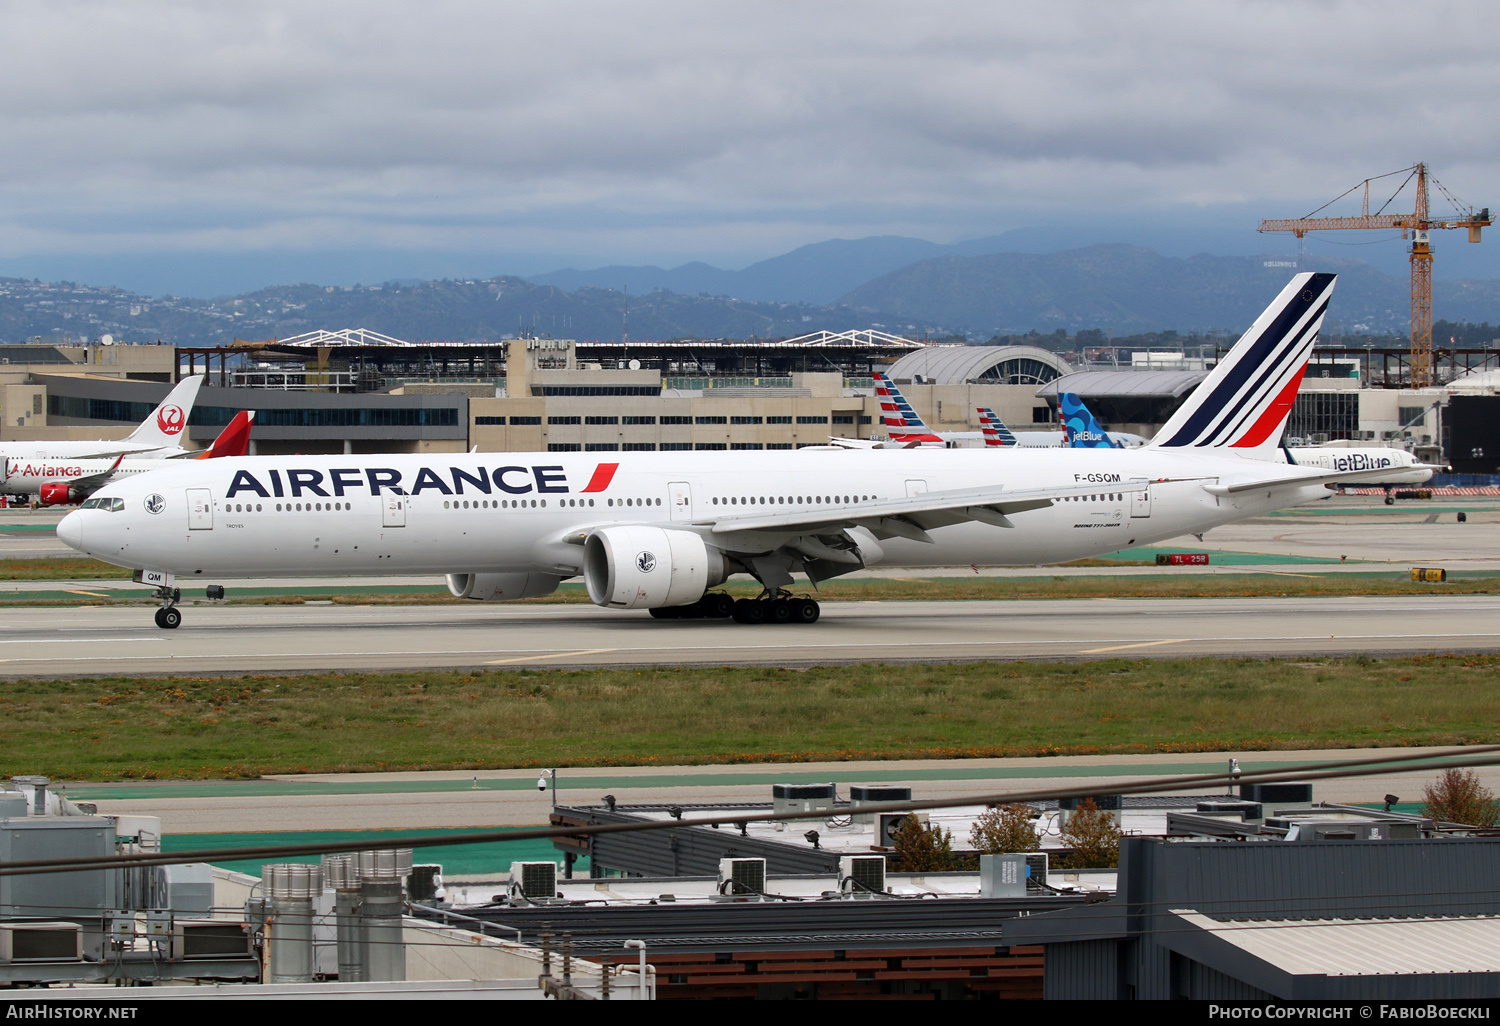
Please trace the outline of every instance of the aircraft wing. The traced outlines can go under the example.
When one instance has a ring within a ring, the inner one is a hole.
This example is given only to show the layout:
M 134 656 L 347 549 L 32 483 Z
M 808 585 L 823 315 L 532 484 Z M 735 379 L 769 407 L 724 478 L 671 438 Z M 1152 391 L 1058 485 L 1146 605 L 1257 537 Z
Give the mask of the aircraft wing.
M 107 484 L 125 458 L 124 454 L 120 454 L 108 469 L 97 473 L 80 477 L 68 482 L 70 488 L 76 489 L 85 497 Z
M 776 512 L 768 510 L 724 515 L 705 522 L 714 534 L 733 547 L 734 536 L 753 534 L 834 534 L 850 528 L 864 527 L 878 538 L 901 537 L 930 542 L 927 529 L 971 521 L 1007 528 L 1014 526 L 1009 515 L 1050 506 L 1058 499 L 1104 491 L 1140 492 L 1149 486 L 1143 481 L 1039 489 L 1009 490 L 997 485 L 989 488 L 936 491 L 842 508 Z
M 1417 463 L 1405 466 L 1379 468 L 1351 471 L 1333 471 L 1284 476 L 1230 484 L 1205 484 L 1205 490 L 1214 495 L 1226 496 L 1268 488 L 1324 483 L 1330 486 L 1363 481 L 1377 481 L 1389 478 L 1392 474 L 1417 470 L 1430 470 L 1436 472 L 1443 470 L 1441 466 Z

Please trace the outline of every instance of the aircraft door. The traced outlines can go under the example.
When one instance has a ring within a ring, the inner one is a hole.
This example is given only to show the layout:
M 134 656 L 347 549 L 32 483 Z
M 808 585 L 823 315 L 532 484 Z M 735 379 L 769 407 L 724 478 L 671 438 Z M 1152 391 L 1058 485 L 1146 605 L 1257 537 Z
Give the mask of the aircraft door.
M 382 491 L 381 497 L 382 505 L 382 526 L 386 528 L 406 527 L 407 501 L 407 496 L 393 489 L 387 488 Z
M 189 513 L 189 530 L 211 530 L 213 526 L 213 502 L 210 490 L 205 488 L 187 489 L 187 498 Z
M 692 505 L 690 487 L 688 483 L 682 482 L 673 482 L 669 484 L 670 502 L 670 517 L 672 521 L 689 521 L 692 517 Z
M 1132 499 L 1131 518 L 1148 518 L 1151 513 L 1151 497 L 1148 484 L 1146 488 L 1131 493 Z
M 927 485 L 925 480 L 915 479 L 908 479 L 906 482 L 906 493 L 907 497 L 913 497 L 927 492 Z

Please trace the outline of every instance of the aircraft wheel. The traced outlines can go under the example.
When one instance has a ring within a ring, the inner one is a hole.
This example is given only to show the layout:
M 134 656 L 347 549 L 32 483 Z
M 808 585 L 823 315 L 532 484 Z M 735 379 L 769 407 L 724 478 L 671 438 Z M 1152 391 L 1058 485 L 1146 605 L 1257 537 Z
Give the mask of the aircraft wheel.
M 1384 500 L 1385 505 L 1395 505 L 1395 499 L 1392 495 L 1387 495 Z
M 740 599 L 735 602 L 732 616 L 736 622 L 748 624 L 761 624 L 766 622 L 767 614 L 766 604 L 757 600 L 747 599 Z
M 729 618 L 733 616 L 736 601 L 728 595 L 723 593 L 707 593 L 699 600 L 699 606 L 702 610 L 705 617 L 718 619 Z
M 810 599 L 798 599 L 793 601 L 794 605 L 793 612 L 793 622 L 804 624 L 816 623 L 820 616 L 820 607 L 817 601 Z
M 768 602 L 767 619 L 773 624 L 785 624 L 794 622 L 795 617 L 792 600 L 784 599 L 776 599 Z
M 180 611 L 175 607 L 167 607 L 158 609 L 155 615 L 155 622 L 158 627 L 164 629 L 175 629 L 180 625 L 182 617 Z

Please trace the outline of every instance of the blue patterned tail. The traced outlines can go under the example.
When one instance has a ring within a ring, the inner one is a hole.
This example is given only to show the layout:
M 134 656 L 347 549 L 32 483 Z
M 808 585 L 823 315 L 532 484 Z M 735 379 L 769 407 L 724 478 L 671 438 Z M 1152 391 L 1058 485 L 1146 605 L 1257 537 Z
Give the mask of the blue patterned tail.
M 1120 447 L 1103 429 L 1077 394 L 1069 393 L 1060 393 L 1058 398 L 1061 417 L 1067 445 L 1073 448 L 1116 448 Z

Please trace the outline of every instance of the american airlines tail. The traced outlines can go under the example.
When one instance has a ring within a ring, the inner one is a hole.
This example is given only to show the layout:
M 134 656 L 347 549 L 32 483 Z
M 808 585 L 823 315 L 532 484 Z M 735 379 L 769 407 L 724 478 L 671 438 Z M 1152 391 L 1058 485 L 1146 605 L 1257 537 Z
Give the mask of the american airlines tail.
M 977 409 L 986 447 L 1006 447 L 1018 445 L 1017 438 L 990 408 L 981 407 Z
M 873 375 L 882 412 L 882 420 L 889 439 L 896 442 L 923 442 L 940 443 L 944 441 L 929 429 L 903 396 L 884 374 L 878 372 Z
M 1282 429 L 1293 404 L 1333 290 L 1336 275 L 1322 272 L 1297 274 L 1220 363 L 1148 444 L 1161 449 L 1235 448 L 1254 458 L 1276 458 Z
M 181 381 L 131 435 L 125 441 L 134 445 L 167 448 L 180 447 L 181 440 L 199 390 L 205 381 L 205 375 L 193 375 Z
M 1122 448 L 1121 444 L 1113 439 L 1100 425 L 1079 396 L 1073 393 L 1059 393 L 1058 402 L 1060 417 L 1063 426 L 1066 446 L 1073 448 Z

